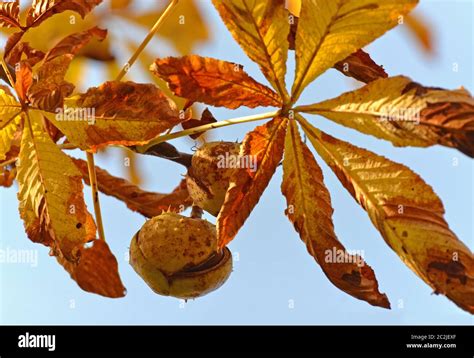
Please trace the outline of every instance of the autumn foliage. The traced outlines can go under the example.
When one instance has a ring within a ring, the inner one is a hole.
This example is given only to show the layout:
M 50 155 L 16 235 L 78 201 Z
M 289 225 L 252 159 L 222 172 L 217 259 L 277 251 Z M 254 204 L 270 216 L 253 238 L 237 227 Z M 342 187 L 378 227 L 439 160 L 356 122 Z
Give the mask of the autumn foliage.
M 236 121 L 218 121 L 208 109 L 198 118 L 190 113 L 191 104 L 198 103 L 235 110 L 240 107 L 275 107 L 274 112 L 243 119 L 239 122 L 268 119 L 247 134 L 240 145 L 240 156 L 256 158 L 256 170 L 237 168 L 223 174 L 209 173 L 217 181 L 225 177 L 225 193 L 216 210 L 207 210 L 216 217 L 216 253 L 234 239 L 256 205 L 280 164 L 283 170 L 281 189 L 287 203 L 285 213 L 308 250 L 330 281 L 341 290 L 373 305 L 390 309 L 389 297 L 380 292 L 374 270 L 366 263 L 357 266 L 358 257 L 342 263 L 327 262 L 325 252 L 335 249 L 350 257 L 333 229 L 331 200 L 318 160 L 324 161 L 367 215 L 386 243 L 404 263 L 438 294 L 443 294 L 464 310 L 474 314 L 474 258 L 470 249 L 452 232 L 444 218 L 443 204 L 431 186 L 409 168 L 325 133 L 303 117 L 305 113 L 320 115 L 339 124 L 390 142 L 396 146 L 426 147 L 440 145 L 455 149 L 474 158 L 474 99 L 466 89 L 449 90 L 424 86 L 405 76 L 390 77 L 362 48 L 403 22 L 418 0 L 301 0 L 301 11 L 286 9 L 284 0 L 212 0 L 213 4 L 227 28 L 248 57 L 258 65 L 269 85 L 259 83 L 238 64 L 188 53 L 189 48 L 180 48 L 182 57 L 151 58 L 145 50 L 139 62 L 147 61 L 146 66 L 157 82 L 138 83 L 115 78 L 79 94 L 65 75 L 78 56 L 106 61 L 109 37 L 93 10 L 102 0 L 34 0 L 26 11 L 21 11 L 18 2 L 0 2 L 0 25 L 10 31 L 2 61 L 4 85 L 0 89 L 0 186 L 9 187 L 15 179 L 18 184 L 19 211 L 29 239 L 46 246 L 83 290 L 109 297 L 123 297 L 125 289 L 119 277 L 117 261 L 103 238 L 97 239 L 97 227 L 102 225 L 96 209 L 97 224 L 87 209 L 83 195 L 83 182 L 124 202 L 128 208 L 150 218 L 169 211 L 180 212 L 192 205 L 199 206 L 195 190 L 212 192 L 189 158 L 168 143 L 171 139 L 189 135 L 196 137 L 215 127 L 240 123 Z M 92 164 L 91 154 L 111 145 L 124 147 L 137 154 L 155 155 L 181 163 L 189 168 L 188 175 L 171 193 L 151 193 Z M 307 86 L 331 67 L 365 84 L 361 88 L 321 102 L 301 105 L 296 103 Z M 91 21 L 89 27 L 61 39 L 48 49 L 37 49 L 24 39 L 30 31 L 40 31 L 47 18 L 63 16 L 67 10 Z M 56 114 L 75 114 L 84 109 L 91 109 L 93 114 L 82 120 L 61 120 Z M 161 8 L 150 17 L 130 15 L 129 20 L 152 26 L 162 12 Z M 295 56 L 296 67 L 293 84 L 286 86 L 288 55 Z M 123 15 L 132 1 L 112 1 L 111 11 Z M 89 152 L 89 162 L 69 156 L 65 150 L 73 148 Z M 165 13 L 174 6 L 183 6 L 182 11 L 193 11 L 192 1 L 173 1 Z M 303 133 L 320 159 L 316 159 L 301 133 Z M 178 125 L 184 126 L 182 131 L 172 131 Z M 91 49 L 90 43 L 102 44 Z

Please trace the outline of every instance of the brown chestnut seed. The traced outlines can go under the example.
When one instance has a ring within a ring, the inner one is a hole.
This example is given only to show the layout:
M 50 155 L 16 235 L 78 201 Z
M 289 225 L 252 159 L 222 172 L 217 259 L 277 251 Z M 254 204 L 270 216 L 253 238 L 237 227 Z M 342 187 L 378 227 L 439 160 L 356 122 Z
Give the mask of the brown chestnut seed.
M 232 256 L 230 250 L 225 248 L 221 251 L 217 251 L 217 241 L 215 227 L 205 220 L 185 217 L 175 213 L 164 213 L 146 222 L 140 230 L 132 239 L 130 247 L 130 263 L 134 269 L 154 291 L 158 294 L 186 299 L 200 297 L 220 287 L 228 278 L 232 270 Z
M 189 193 L 195 204 L 216 217 L 221 209 L 231 177 L 234 172 L 234 168 L 229 168 L 225 159 L 233 156 L 238 157 L 240 152 L 240 144 L 232 142 L 209 142 L 201 146 L 194 154 L 192 158 L 192 164 L 187 173 L 186 180 Z

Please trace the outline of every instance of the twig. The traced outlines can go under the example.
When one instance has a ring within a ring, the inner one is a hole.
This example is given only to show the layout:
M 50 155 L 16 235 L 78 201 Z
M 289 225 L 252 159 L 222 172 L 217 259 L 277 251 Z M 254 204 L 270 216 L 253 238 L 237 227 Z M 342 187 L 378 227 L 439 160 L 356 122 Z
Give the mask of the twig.
M 137 59 L 140 54 L 149 42 L 159 29 L 163 22 L 177 4 L 179 0 L 172 0 L 165 10 L 158 19 L 153 26 L 143 41 L 131 57 L 128 62 L 124 65 L 116 79 L 116 81 L 120 81 L 126 74 Z
M 143 41 L 128 61 L 123 67 L 121 71 L 116 78 L 116 81 L 119 81 L 125 76 L 140 54 L 152 38 L 154 36 L 165 19 L 178 2 L 178 0 L 172 0 L 165 10 L 160 16 L 151 29 Z M 94 156 L 92 152 L 87 152 L 87 160 L 90 180 L 97 226 L 100 239 L 105 240 L 104 230 L 103 225 L 100 206 L 97 184 L 96 173 L 94 162 Z
M 101 209 L 99 201 L 98 187 L 97 182 L 93 153 L 87 152 L 87 161 L 90 181 L 90 185 L 92 192 L 92 196 L 97 226 L 99 235 L 99 239 L 104 240 L 105 242 L 105 237 L 103 225 L 102 220 Z
M 12 158 L 1 163 L 0 162 L 0 167 L 4 167 L 13 163 L 17 160 L 17 157 L 13 157 L 15 158 Z
M 255 115 L 248 116 L 229 119 L 216 122 L 192 128 L 172 133 L 159 136 L 144 145 L 136 146 L 135 149 L 138 153 L 145 153 L 151 148 L 156 145 L 172 139 L 174 139 L 201 132 L 217 128 L 231 125 L 239 123 L 249 122 L 254 121 L 271 118 L 276 116 L 280 113 L 279 109 L 278 111 L 267 112 Z

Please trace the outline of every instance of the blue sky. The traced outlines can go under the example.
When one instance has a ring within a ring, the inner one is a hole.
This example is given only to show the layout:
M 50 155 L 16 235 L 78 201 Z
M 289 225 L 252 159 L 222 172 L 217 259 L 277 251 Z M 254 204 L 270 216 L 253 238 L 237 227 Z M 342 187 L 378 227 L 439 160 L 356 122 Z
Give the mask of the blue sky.
M 38 267 L 22 264 L 0 264 L 0 323 L 7 324 L 473 324 L 473 318 L 442 296 L 434 296 L 431 289 L 406 267 L 373 227 L 365 212 L 358 206 L 320 159 L 316 158 L 323 169 L 333 204 L 336 233 L 347 249 L 364 250 L 366 260 L 376 273 L 381 291 L 387 294 L 392 304 L 392 310 L 377 308 L 355 299 L 334 287 L 307 253 L 304 245 L 283 213 L 286 204 L 280 192 L 281 167 L 276 173 L 255 210 L 230 247 L 234 255 L 234 272 L 224 286 L 205 297 L 185 303 L 179 300 L 154 294 L 127 263 L 128 246 L 132 236 L 146 220 L 139 215 L 128 211 L 122 203 L 101 195 L 107 240 L 119 262 L 121 277 L 128 291 L 126 298 L 114 300 L 83 292 L 48 253 L 48 248 L 30 243 L 25 234 L 17 211 L 16 188 L 0 189 L 0 248 L 38 250 Z M 474 91 L 473 64 L 473 1 L 423 1 L 416 11 L 424 16 L 435 32 L 436 57 L 431 58 L 424 54 L 402 26 L 388 33 L 367 48 L 374 60 L 383 65 L 390 75 L 404 74 L 423 84 L 453 89 L 462 86 Z M 442 147 L 420 148 L 394 148 L 391 144 L 336 125 L 321 117 L 307 116 L 310 121 L 328 133 L 407 165 L 422 176 L 442 198 L 450 227 L 472 250 L 474 246 L 473 193 L 474 166 L 472 160 L 454 150 Z M 208 2 L 202 0 L 200 4 L 213 36 L 212 41 L 196 49 L 196 53 L 243 64 L 247 72 L 261 82 L 266 83 L 257 66 L 249 60 L 233 40 Z M 140 161 L 144 174 L 148 179 L 144 187 L 151 190 L 168 191 L 176 185 L 184 171 L 181 167 L 156 158 L 147 158 Z M 311 103 L 336 96 L 358 85 L 331 69 L 314 82 L 303 94 L 299 103 Z M 213 137 L 228 140 L 241 140 L 257 123 L 221 128 L 213 132 Z M 124 173 L 123 152 L 116 150 L 97 159 L 99 165 L 116 174 Z M 235 110 L 214 109 L 213 113 L 219 120 L 268 111 L 264 108 Z M 97 68 L 87 74 L 88 85 L 96 85 L 105 80 Z M 193 142 L 179 139 L 173 142 L 179 149 L 190 152 Z M 294 64 L 291 52 L 287 75 L 289 85 L 293 75 Z M 144 81 L 139 71 L 132 68 L 131 79 Z M 163 56 L 174 54 L 166 44 L 160 52 Z M 86 197 L 90 209 L 89 190 L 86 186 Z M 453 71 L 453 63 L 458 63 L 458 72 Z

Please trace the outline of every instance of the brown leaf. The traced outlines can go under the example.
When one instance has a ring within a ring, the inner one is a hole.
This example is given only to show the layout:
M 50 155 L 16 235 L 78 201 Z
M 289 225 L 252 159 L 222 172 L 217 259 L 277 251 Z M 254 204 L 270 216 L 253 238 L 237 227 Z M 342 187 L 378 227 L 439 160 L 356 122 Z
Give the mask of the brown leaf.
M 199 120 L 195 119 L 191 119 L 184 122 L 182 122 L 182 125 L 183 129 L 189 129 L 208 124 L 217 122 L 217 121 L 211 112 L 207 107 L 202 113 L 201 115 L 201 119 Z M 193 138 L 191 139 L 196 139 L 206 132 L 200 132 L 199 133 L 191 134 L 189 137 Z
M 1 167 L 0 168 L 0 187 L 4 187 L 6 188 L 11 187 L 15 179 L 16 175 L 16 169 L 8 169 L 4 166 L 3 166 Z
M 124 202 L 130 210 L 138 212 L 146 217 L 151 218 L 169 210 L 179 212 L 190 206 L 192 202 L 187 190 L 184 179 L 170 194 L 165 194 L 145 191 L 136 186 L 124 179 L 113 176 L 103 169 L 96 167 L 97 180 L 98 184 L 98 189 L 105 194 L 112 196 Z M 87 164 L 84 160 L 71 158 L 82 174 L 85 182 L 90 185 L 89 180 Z
M 13 1 L 2 1 L 0 4 L 0 27 L 4 27 L 9 28 L 13 27 L 17 28 L 21 28 L 19 21 L 19 13 L 20 9 L 18 0 Z
M 69 272 L 71 276 L 83 290 L 111 298 L 115 298 L 124 297 L 126 293 L 126 289 L 123 285 L 118 272 L 118 264 L 116 259 L 110 250 L 106 242 L 102 240 L 93 240 L 84 247 L 80 248 L 77 254 L 77 261 L 73 262 L 67 260 L 60 256 L 57 257 L 58 262 Z
M 364 52 L 364 51 L 360 49 L 353 54 L 352 54 L 342 61 L 335 64 L 334 68 L 342 73 L 347 76 L 355 79 L 362 82 L 367 83 L 371 82 L 379 78 L 384 78 L 389 77 L 383 68 L 383 67 L 375 63 L 371 58 L 368 53 Z
M 174 94 L 192 101 L 204 103 L 215 106 L 222 106 L 233 109 L 243 106 L 254 108 L 258 106 L 273 106 L 278 107 L 282 104 L 279 96 L 274 91 L 251 78 L 243 69 L 241 65 L 212 58 L 190 55 L 179 58 L 171 57 L 156 60 L 149 70 L 167 82 Z
M 283 163 L 283 173 L 282 192 L 286 198 L 287 204 L 286 214 L 307 247 L 308 251 L 315 259 L 331 282 L 337 287 L 350 295 L 376 306 L 390 308 L 390 304 L 385 294 L 381 294 L 378 289 L 378 284 L 374 272 L 359 255 L 350 255 L 336 237 L 332 220 L 333 209 L 331 204 L 330 195 L 324 183 L 322 172 L 313 155 L 308 148 L 302 141 L 295 121 L 290 121 L 285 141 L 285 155 Z
M 91 88 L 85 93 L 66 99 L 65 106 L 64 118 L 49 114 L 48 118 L 64 133 L 70 142 L 84 150 L 96 150 L 105 146 L 115 144 L 127 146 L 144 144 L 155 137 L 178 124 L 182 121 L 175 104 L 154 85 L 150 84 L 140 84 L 132 82 L 111 81 L 105 83 L 98 87 Z M 73 120 L 68 120 L 69 115 L 73 115 Z
M 35 27 L 39 25 L 48 18 L 56 14 L 69 10 L 79 13 L 82 18 L 83 18 L 96 6 L 100 4 L 103 0 L 34 0 L 27 14 L 26 23 L 28 27 Z
M 258 202 L 274 173 L 283 156 L 284 141 L 286 128 L 288 120 L 285 118 L 277 117 L 261 126 L 257 127 L 246 135 L 241 147 L 241 156 L 248 156 L 249 160 L 254 160 L 256 163 L 256 169 L 254 173 L 248 168 L 244 168 L 236 169 L 227 192 L 223 205 L 217 219 L 217 230 L 219 247 L 223 247 L 233 239 L 248 217 Z
M 28 42 L 22 42 L 21 40 L 25 32 L 16 32 L 9 36 L 5 46 L 5 52 L 4 56 L 5 60 L 9 65 L 14 66 L 22 60 L 24 54 L 26 57 L 25 61 L 32 67 L 42 60 L 45 55 L 42 51 L 35 49 L 30 46 Z
M 36 79 L 28 92 L 28 96 L 32 104 L 38 108 L 50 111 L 56 111 L 56 109 L 63 107 L 64 98 L 70 95 L 74 89 L 74 85 L 64 80 L 64 77 L 75 55 L 94 37 L 102 40 L 107 36 L 107 31 L 94 27 L 88 30 L 68 36 L 62 40 L 46 54 L 36 74 Z

